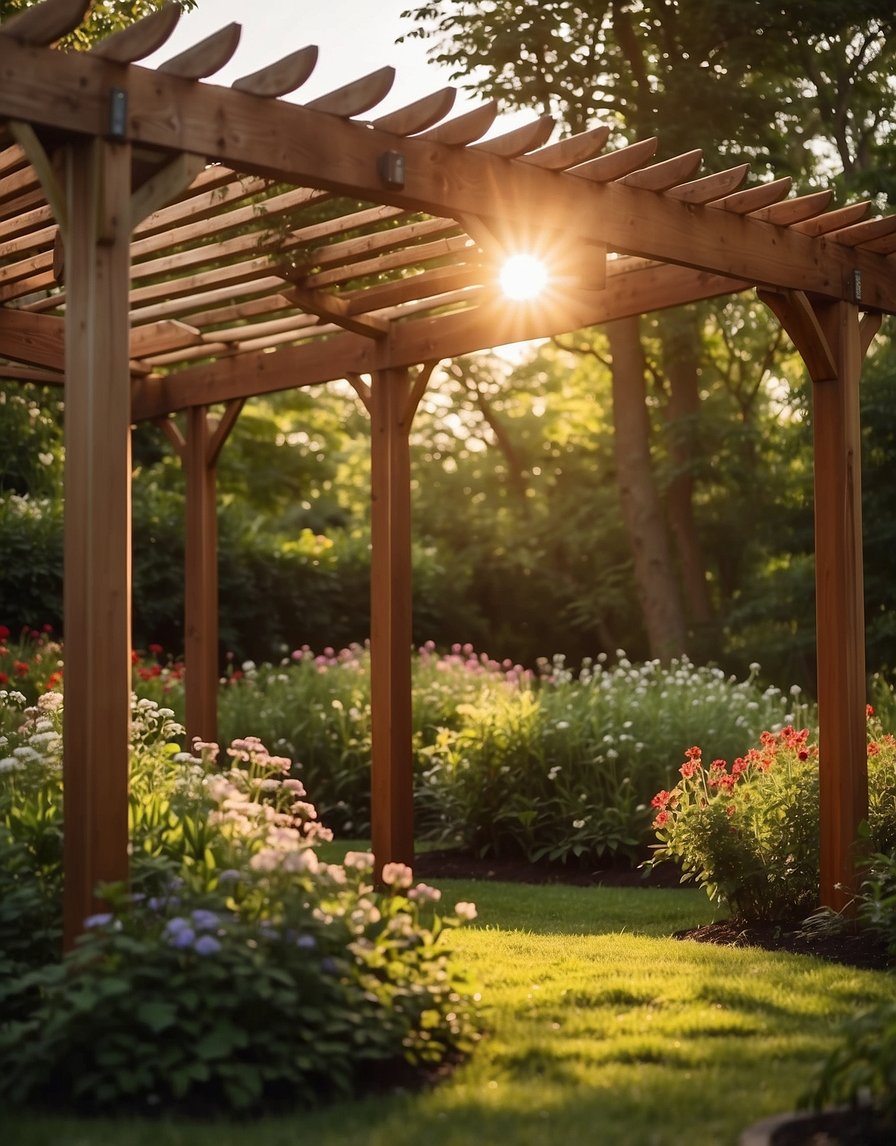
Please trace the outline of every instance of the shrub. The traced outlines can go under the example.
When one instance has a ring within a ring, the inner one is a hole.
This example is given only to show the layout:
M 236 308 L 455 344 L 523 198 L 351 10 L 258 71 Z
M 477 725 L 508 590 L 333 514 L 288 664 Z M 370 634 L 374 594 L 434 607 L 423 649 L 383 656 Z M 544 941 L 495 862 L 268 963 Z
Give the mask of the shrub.
M 90 1110 L 163 1106 L 191 1111 L 254 1110 L 263 1105 L 304 1103 L 356 1091 L 370 1075 L 433 1066 L 470 1049 L 476 1037 L 472 1000 L 451 965 L 440 934 L 476 913 L 469 903 L 443 913 L 438 890 L 414 882 L 409 868 L 387 864 L 381 891 L 373 887 L 371 855 L 351 852 L 340 865 L 321 862 L 315 844 L 330 837 L 284 758 L 272 756 L 254 737 L 233 742 L 220 766 L 217 745 L 196 743 L 196 756 L 179 750 L 173 714 L 144 698 L 134 707 L 131 768 L 132 886 L 100 889 L 110 909 L 90 919 L 80 943 L 60 961 L 46 949 L 22 950 L 21 918 L 17 941 L 5 907 L 8 888 L 41 901 L 59 935 L 61 781 L 56 740 L 40 748 L 42 712 L 61 715 L 61 698 L 51 693 L 35 708 L 23 710 L 9 767 L 0 772 L 4 825 L 0 848 L 19 857 L 14 867 L 2 866 L 0 985 L 0 1099 L 17 1102 L 47 1101 Z M 50 827 L 58 848 L 38 863 L 38 843 Z
M 529 681 L 507 668 L 507 679 L 491 677 L 481 683 L 478 696 L 457 707 L 457 718 L 446 720 L 419 754 L 427 761 L 418 780 L 417 804 L 423 831 L 459 840 L 483 854 L 523 854 L 531 861 L 591 862 L 605 855 L 640 856 L 647 843 L 650 823 L 649 799 L 658 786 L 671 783 L 670 763 L 698 728 L 725 750 L 758 733 L 766 721 L 781 727 L 790 716 L 788 700 L 776 689 L 759 690 L 755 665 L 746 681 L 737 681 L 717 669 L 695 667 L 685 657 L 665 667 L 656 661 L 634 666 L 620 650 L 615 665 L 602 656 L 572 671 L 561 656 L 540 662 L 537 680 Z
M 680 780 L 670 791 L 662 790 L 651 801 L 656 812 L 653 824 L 658 841 L 651 864 L 673 859 L 682 865 L 683 878 L 701 885 L 713 901 L 724 904 L 732 917 L 750 921 L 796 918 L 818 905 L 819 861 L 818 749 L 807 731 L 785 726 L 779 733 L 763 732 L 758 747 L 735 759 L 730 769 L 722 758 L 705 765 L 700 747 L 688 749 Z M 893 847 L 896 840 L 896 738 L 882 732 L 874 718 L 869 719 L 868 763 L 870 847 L 880 850 Z
M 798 731 L 788 725 L 778 733 L 762 733 L 761 746 L 736 759 L 729 770 L 726 761 L 719 758 L 704 766 L 700 748 L 690 748 L 681 769 L 681 779 L 671 791 L 661 790 L 652 801 L 656 814 L 653 825 L 660 843 L 655 849 L 653 863 L 671 859 L 681 862 L 683 878 L 701 885 L 713 901 L 724 903 L 733 917 L 751 921 L 789 917 L 816 904 L 818 885 L 818 784 L 817 747 L 809 743 L 809 730 Z

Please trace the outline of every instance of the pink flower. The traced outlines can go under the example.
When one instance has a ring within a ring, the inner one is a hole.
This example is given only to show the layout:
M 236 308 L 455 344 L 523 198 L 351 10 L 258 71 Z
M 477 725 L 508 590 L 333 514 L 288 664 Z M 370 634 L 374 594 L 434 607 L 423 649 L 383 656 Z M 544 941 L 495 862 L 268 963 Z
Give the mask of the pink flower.
M 456 915 L 462 920 L 471 921 L 477 917 L 478 913 L 474 903 L 465 901 L 462 901 L 455 904 L 454 909 Z
M 392 862 L 384 865 L 381 878 L 384 884 L 399 889 L 410 888 L 413 881 L 413 871 L 407 864 Z

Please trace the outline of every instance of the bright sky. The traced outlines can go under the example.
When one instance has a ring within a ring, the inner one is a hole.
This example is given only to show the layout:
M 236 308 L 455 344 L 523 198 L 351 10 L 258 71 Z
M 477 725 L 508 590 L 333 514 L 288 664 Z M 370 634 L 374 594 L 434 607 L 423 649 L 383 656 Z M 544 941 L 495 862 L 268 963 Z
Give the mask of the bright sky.
M 231 63 L 208 81 L 227 84 L 308 44 L 316 44 L 320 50 L 317 67 L 307 83 L 289 98 L 303 103 L 388 64 L 396 67 L 396 80 L 390 95 L 374 111 L 379 115 L 406 104 L 449 84 L 447 74 L 426 60 L 426 41 L 414 40 L 398 46 L 394 41 L 413 26 L 410 21 L 399 18 L 402 10 L 413 6 L 410 0 L 199 0 L 197 9 L 182 16 L 174 34 L 162 50 L 140 63 L 155 66 L 233 21 L 242 25 L 241 43 Z M 459 92 L 453 115 L 482 101 L 464 99 Z

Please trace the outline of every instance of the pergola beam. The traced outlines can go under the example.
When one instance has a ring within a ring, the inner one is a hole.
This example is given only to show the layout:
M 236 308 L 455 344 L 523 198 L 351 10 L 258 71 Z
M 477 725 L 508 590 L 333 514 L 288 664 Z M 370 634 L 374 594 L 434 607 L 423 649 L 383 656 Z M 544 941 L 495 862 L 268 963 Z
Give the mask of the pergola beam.
M 572 220 L 579 238 L 605 244 L 610 249 L 742 278 L 759 284 L 856 302 L 853 271 L 861 271 L 863 304 L 875 308 L 896 310 L 896 287 L 885 257 L 828 243 L 823 251 L 809 236 L 709 204 L 698 207 L 652 191 L 547 171 L 523 160 L 507 160 L 480 149 L 453 147 L 425 138 L 405 138 L 279 100 L 265 100 L 219 86 L 198 84 L 133 65 L 127 69 L 78 53 L 65 54 L 20 44 L 4 36 L 0 58 L 0 117 L 46 125 L 69 132 L 102 136 L 108 131 L 110 90 L 126 90 L 129 109 L 121 134 L 133 143 L 170 152 L 191 152 L 251 173 L 438 215 L 464 213 L 496 218 L 529 231 L 568 231 Z M 381 155 L 398 149 L 404 157 L 405 184 L 400 188 L 385 184 L 378 174 Z

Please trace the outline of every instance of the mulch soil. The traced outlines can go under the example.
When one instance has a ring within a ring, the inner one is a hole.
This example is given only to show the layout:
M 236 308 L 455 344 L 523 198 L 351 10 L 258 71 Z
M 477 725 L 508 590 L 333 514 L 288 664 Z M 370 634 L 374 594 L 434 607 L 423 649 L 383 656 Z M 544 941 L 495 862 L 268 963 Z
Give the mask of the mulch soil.
M 680 872 L 674 864 L 666 863 L 645 871 L 637 863 L 617 862 L 599 866 L 579 866 L 556 863 L 530 863 L 522 858 L 479 857 L 456 850 L 422 852 L 415 858 L 415 876 L 426 879 L 446 878 L 496 880 L 545 885 L 551 884 L 643 888 L 681 888 Z M 753 947 L 813 956 L 858 968 L 879 970 L 893 968 L 895 962 L 888 953 L 886 942 L 872 933 L 807 926 L 802 919 L 767 923 L 743 923 L 731 920 L 723 920 L 676 933 L 675 938 L 734 947 Z

